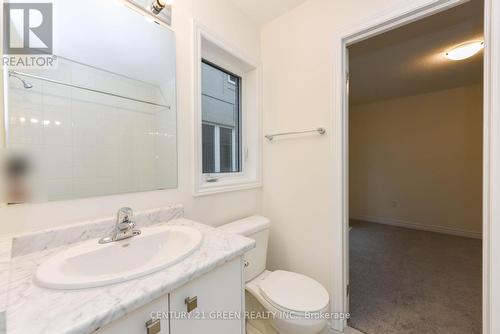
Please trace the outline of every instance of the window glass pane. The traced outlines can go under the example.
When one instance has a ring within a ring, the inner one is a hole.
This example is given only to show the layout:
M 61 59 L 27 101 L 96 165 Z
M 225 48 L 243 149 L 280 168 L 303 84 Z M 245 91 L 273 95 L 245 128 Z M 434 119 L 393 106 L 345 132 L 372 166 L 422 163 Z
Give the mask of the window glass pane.
M 203 124 L 202 129 L 202 153 L 203 173 L 215 173 L 215 126 Z
M 233 144 L 233 129 L 225 128 L 220 128 L 220 172 L 236 172 L 236 166 L 233 166 L 233 150 L 235 147 Z
M 241 78 L 216 66 L 204 61 L 202 65 L 202 118 L 203 124 L 209 124 L 212 128 L 214 134 L 213 138 L 209 135 L 205 136 L 205 125 L 203 136 L 203 173 L 228 173 L 239 172 L 241 164 L 240 161 L 240 94 Z M 208 151 L 213 149 L 213 153 Z

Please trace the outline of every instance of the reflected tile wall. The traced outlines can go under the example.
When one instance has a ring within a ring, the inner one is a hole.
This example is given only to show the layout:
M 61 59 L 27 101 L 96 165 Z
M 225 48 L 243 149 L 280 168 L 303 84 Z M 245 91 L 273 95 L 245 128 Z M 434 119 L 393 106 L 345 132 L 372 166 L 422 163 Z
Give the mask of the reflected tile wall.
M 176 127 L 176 118 L 174 105 L 171 110 L 106 95 L 63 86 L 35 79 L 28 79 L 35 87 L 25 90 L 17 79 L 11 78 L 9 82 L 9 119 L 8 148 L 28 150 L 34 154 L 41 169 L 42 181 L 42 200 L 60 200 L 128 192 L 133 192 L 176 187 L 177 178 Z M 61 59 L 57 70 L 36 70 L 29 73 L 130 97 L 170 105 L 175 98 L 175 85 L 163 87 L 174 91 L 164 91 L 159 87 Z

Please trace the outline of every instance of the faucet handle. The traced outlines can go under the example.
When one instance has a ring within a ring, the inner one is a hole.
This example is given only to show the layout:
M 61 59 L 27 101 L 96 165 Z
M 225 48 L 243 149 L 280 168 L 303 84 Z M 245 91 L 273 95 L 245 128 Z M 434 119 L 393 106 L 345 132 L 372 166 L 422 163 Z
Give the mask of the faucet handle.
M 100 239 L 99 242 L 101 244 L 105 244 L 110 242 L 117 241 L 130 238 L 141 234 L 141 230 L 135 230 L 136 225 L 133 221 L 133 209 L 126 207 L 124 207 L 117 211 L 117 220 L 115 225 L 113 229 L 110 234 Z
M 132 223 L 133 219 L 133 211 L 131 208 L 127 207 L 124 207 L 120 209 L 117 214 L 117 224 L 126 223 Z

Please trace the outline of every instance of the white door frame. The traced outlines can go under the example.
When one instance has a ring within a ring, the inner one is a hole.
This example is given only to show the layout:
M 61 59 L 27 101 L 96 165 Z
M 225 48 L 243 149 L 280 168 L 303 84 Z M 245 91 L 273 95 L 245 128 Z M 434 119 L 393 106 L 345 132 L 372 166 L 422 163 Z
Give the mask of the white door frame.
M 334 95 L 332 113 L 333 186 L 332 204 L 334 213 L 333 223 L 332 286 L 332 312 L 347 312 L 348 308 L 347 287 L 349 266 L 348 261 L 348 223 L 349 217 L 348 200 L 348 120 L 347 47 L 352 44 L 467 2 L 469 0 L 417 0 L 362 23 L 334 37 L 334 50 L 333 79 Z M 500 0 L 485 0 L 484 101 L 484 141 L 483 184 L 483 334 L 491 334 L 500 333 L 500 317 L 491 316 L 500 313 L 500 92 Z M 342 332 L 346 326 L 346 320 L 334 320 L 331 328 Z

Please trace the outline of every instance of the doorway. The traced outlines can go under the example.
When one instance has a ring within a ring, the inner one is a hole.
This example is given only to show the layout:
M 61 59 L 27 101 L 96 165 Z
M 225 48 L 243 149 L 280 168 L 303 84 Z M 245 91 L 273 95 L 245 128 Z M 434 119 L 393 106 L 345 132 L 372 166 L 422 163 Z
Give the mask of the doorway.
M 335 216 L 333 221 L 334 247 L 332 255 L 334 266 L 332 285 L 332 312 L 349 312 L 349 269 L 348 242 L 349 228 L 348 185 L 348 98 L 348 75 L 344 76 L 349 66 L 347 48 L 356 43 L 468 2 L 460 0 L 445 0 L 441 1 L 424 1 L 408 4 L 396 10 L 384 13 L 336 36 L 334 51 L 334 87 L 336 94 L 332 110 L 333 129 L 332 146 L 334 153 L 333 169 L 335 179 L 343 180 L 341 183 L 333 182 L 334 195 L 332 201 Z M 497 41 L 493 37 L 499 33 L 499 27 L 496 23 L 495 14 L 497 4 L 495 0 L 485 0 L 485 34 L 484 121 L 484 132 L 483 209 L 483 291 L 482 295 L 483 333 L 494 333 L 499 323 L 491 314 L 497 307 L 495 300 L 492 296 L 495 292 L 494 284 L 497 271 L 497 261 L 492 256 L 497 240 L 493 223 L 497 218 L 497 211 L 493 204 L 496 200 L 496 190 L 500 187 L 497 183 L 496 150 L 500 143 L 495 133 L 500 130 L 496 123 L 498 102 L 495 98 L 500 74 L 497 68 Z M 342 320 L 332 321 L 332 328 L 342 331 L 347 323 Z
M 350 326 L 367 333 L 481 333 L 481 298 L 482 294 L 481 279 L 482 192 L 483 56 L 481 52 L 460 61 L 449 60 L 445 51 L 466 42 L 480 44 L 484 39 L 482 1 L 474 0 L 349 46 L 349 188 Z

